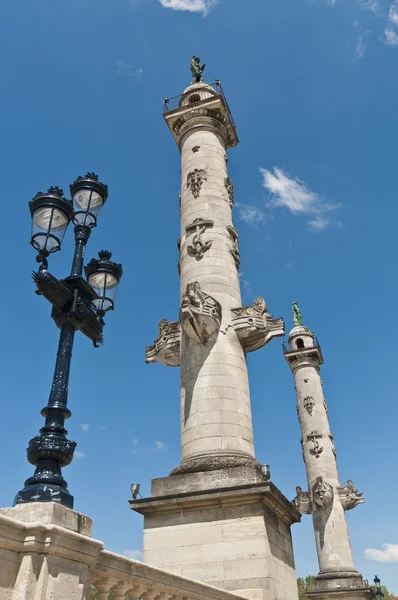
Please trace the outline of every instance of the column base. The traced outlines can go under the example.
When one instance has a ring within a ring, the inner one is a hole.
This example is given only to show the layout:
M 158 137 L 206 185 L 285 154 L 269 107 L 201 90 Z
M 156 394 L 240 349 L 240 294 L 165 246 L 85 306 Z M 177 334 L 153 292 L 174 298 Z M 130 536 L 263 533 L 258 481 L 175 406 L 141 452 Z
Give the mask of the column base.
M 333 598 L 354 600 L 369 600 L 375 597 L 372 589 L 363 580 L 361 574 L 355 570 L 342 568 L 334 570 L 321 571 L 314 580 L 312 590 L 306 593 L 307 596 L 318 600 L 329 600 Z
M 214 471 L 176 475 L 152 481 L 152 496 L 146 499 L 130 500 L 131 509 L 144 515 L 144 561 L 152 565 L 235 593 L 253 600 L 268 600 L 272 598 L 283 598 L 287 600 L 297 600 L 297 586 L 290 527 L 294 523 L 300 521 L 300 515 L 292 505 L 271 482 L 264 481 L 256 465 L 251 465 Z

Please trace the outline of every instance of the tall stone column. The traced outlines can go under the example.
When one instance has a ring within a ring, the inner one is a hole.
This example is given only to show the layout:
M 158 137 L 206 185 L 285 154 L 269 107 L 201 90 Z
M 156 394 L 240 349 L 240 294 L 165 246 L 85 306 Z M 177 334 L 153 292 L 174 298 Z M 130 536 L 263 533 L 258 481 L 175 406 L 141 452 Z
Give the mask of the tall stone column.
M 181 187 L 180 198 L 181 232 L 179 241 L 180 307 L 178 321 L 160 320 L 156 342 L 146 350 L 146 362 L 181 367 L 181 461 L 167 477 L 152 480 L 151 498 L 130 500 L 131 508 L 144 515 L 144 560 L 159 567 L 244 595 L 253 600 L 297 600 L 297 591 L 290 526 L 299 520 L 299 513 L 269 480 L 269 469 L 255 458 L 246 353 L 262 348 L 273 338 L 284 334 L 283 320 L 272 318 L 262 297 L 256 297 L 251 306 L 242 306 L 238 269 L 240 261 L 237 232 L 233 225 L 232 212 L 234 201 L 233 185 L 227 170 L 227 150 L 237 145 L 238 137 L 227 102 L 219 82 L 212 86 L 201 81 L 191 85 L 176 99 L 166 99 L 165 120 L 181 152 Z
M 313 591 L 308 595 L 328 598 L 333 596 L 365 598 L 370 593 L 354 565 L 345 512 L 364 502 L 362 495 L 357 492 L 351 480 L 347 480 L 347 485 L 341 486 L 338 474 L 334 441 L 329 425 L 327 404 L 323 394 L 320 370 L 323 360 L 321 348 L 314 335 L 309 329 L 302 325 L 302 318 L 296 303 L 294 303 L 295 326 L 289 334 L 289 350 L 285 349 L 285 357 L 294 375 L 297 398 L 297 410 L 302 436 L 301 440 L 303 457 L 307 473 L 308 491 L 303 491 L 301 487 L 296 488 L 297 495 L 293 502 L 301 514 L 312 514 L 313 523 L 320 571 L 315 581 Z

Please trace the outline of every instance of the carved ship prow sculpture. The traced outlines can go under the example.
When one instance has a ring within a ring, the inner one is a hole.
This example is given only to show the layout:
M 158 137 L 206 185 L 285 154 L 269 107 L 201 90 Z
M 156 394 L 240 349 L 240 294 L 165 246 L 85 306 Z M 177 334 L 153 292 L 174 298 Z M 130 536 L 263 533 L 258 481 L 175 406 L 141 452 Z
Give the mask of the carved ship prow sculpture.
M 221 322 L 222 312 L 221 305 L 213 298 L 201 290 L 199 282 L 193 282 L 188 284 L 181 303 L 180 318 L 182 328 L 189 338 L 203 344 L 207 342 L 210 337 L 219 330 Z
M 158 329 L 158 336 L 153 345 L 146 347 L 146 363 L 150 364 L 157 362 L 166 366 L 180 366 L 181 326 L 179 322 L 169 322 L 165 319 L 163 319 L 159 322 Z
M 272 315 L 267 312 L 267 306 L 263 298 L 257 297 L 254 301 L 253 305 L 231 309 L 233 315 L 232 324 L 243 347 L 246 352 L 252 352 L 268 344 L 273 338 L 285 336 L 285 326 L 282 318 L 273 319 Z

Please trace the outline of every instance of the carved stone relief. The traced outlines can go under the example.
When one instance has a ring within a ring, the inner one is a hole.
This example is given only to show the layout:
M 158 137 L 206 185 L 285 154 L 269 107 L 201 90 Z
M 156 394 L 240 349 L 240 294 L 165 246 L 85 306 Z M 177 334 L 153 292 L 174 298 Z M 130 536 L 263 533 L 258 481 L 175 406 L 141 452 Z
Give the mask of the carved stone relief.
M 190 188 L 193 196 L 195 199 L 199 198 L 201 189 L 203 182 L 207 180 L 207 172 L 203 169 L 194 169 L 194 171 L 190 172 L 187 177 L 187 188 Z
M 199 151 L 200 147 L 201 146 L 195 146 L 192 148 L 192 152 L 195 153 L 197 153 Z
M 319 440 L 322 439 L 322 434 L 316 431 L 312 431 L 308 436 L 307 434 L 307 441 L 313 443 L 313 447 L 311 448 L 310 449 L 310 454 L 318 458 L 323 451 L 323 447 L 321 446 L 320 445 Z
M 312 397 L 308 396 L 309 397 L 304 398 L 303 403 L 304 408 L 305 408 L 310 416 L 312 416 L 313 410 L 315 403 L 314 399 Z
M 179 276 L 181 273 L 181 239 L 178 239 L 177 242 L 177 247 L 179 255 L 179 259 L 177 265 Z
M 181 327 L 179 322 L 169 322 L 165 319 L 163 319 L 159 322 L 158 329 L 158 335 L 153 345 L 146 348 L 146 363 L 151 364 L 155 362 L 168 366 L 180 366 L 180 360 Z
M 316 478 L 316 482 L 312 489 L 313 498 L 316 504 L 322 508 L 325 509 L 332 505 L 334 495 L 333 488 L 331 485 L 324 481 L 322 475 Z
M 194 233 L 192 243 L 187 249 L 189 255 L 195 257 L 197 261 L 202 259 L 205 252 L 211 248 L 212 242 L 211 240 L 204 242 L 202 240 L 202 236 L 205 232 L 207 227 L 213 227 L 213 221 L 197 218 L 191 224 L 186 227 L 186 231 L 187 235 L 191 235 L 191 233 Z
M 230 250 L 230 252 L 233 257 L 234 258 L 237 269 L 239 269 L 240 263 L 240 255 L 238 245 L 239 241 L 238 234 L 235 228 L 231 226 L 227 226 L 227 229 L 232 241 L 233 246 Z
M 347 485 L 338 487 L 337 489 L 339 494 L 340 501 L 345 511 L 346 510 L 351 510 L 359 504 L 364 502 L 363 493 L 358 493 L 358 490 L 354 488 L 353 480 L 347 479 Z
M 253 305 L 230 309 L 233 316 L 231 323 L 246 353 L 259 349 L 265 345 L 275 337 L 280 337 L 284 335 L 284 324 L 283 319 L 273 319 L 272 315 L 268 313 L 267 306 L 263 297 L 257 297 L 254 301 Z
M 327 416 L 329 416 L 329 412 L 327 403 L 325 399 L 324 400 L 324 408 Z
M 186 334 L 192 339 L 204 343 L 207 341 L 212 334 L 218 331 L 221 323 L 222 312 L 221 305 L 213 298 L 201 290 L 201 286 L 197 281 L 187 284 L 186 292 L 183 297 L 181 305 L 180 318 L 182 326 Z
M 332 435 L 327 436 L 329 437 L 331 444 L 331 450 L 333 454 L 335 459 L 336 459 L 336 451 L 334 443 L 334 439 Z
M 292 503 L 298 511 L 302 514 L 311 514 L 312 510 L 310 496 L 310 492 L 304 492 L 300 486 L 296 486 L 296 497 L 292 501 Z
M 234 203 L 234 193 L 232 180 L 229 177 L 225 179 L 225 186 L 227 190 L 229 201 L 231 208 L 233 207 Z

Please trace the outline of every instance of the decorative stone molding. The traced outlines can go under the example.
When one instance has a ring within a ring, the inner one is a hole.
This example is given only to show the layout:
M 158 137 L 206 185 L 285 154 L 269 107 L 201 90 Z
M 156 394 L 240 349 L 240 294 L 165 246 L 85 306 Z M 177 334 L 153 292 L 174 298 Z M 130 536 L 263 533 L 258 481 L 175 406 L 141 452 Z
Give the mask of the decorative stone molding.
M 304 408 L 305 408 L 310 416 L 312 416 L 314 405 L 315 407 L 315 402 L 313 398 L 309 396 L 305 398 L 304 397 L 303 404 Z
M 205 252 L 211 248 L 212 241 L 203 242 L 201 236 L 206 232 L 206 228 L 210 228 L 213 226 L 214 222 L 210 220 L 205 220 L 200 218 L 196 218 L 191 224 L 186 227 L 186 232 L 188 236 L 194 232 L 192 243 L 187 249 L 189 255 L 195 257 L 197 261 L 202 259 Z
M 233 245 L 231 249 L 230 248 L 230 252 L 234 259 L 237 269 L 239 269 L 240 263 L 240 255 L 238 245 L 239 241 L 238 234 L 235 228 L 231 226 L 227 226 L 227 229 L 231 239 Z
M 316 478 L 316 482 L 312 489 L 313 498 L 316 504 L 321 508 L 325 509 L 332 505 L 334 496 L 333 487 L 329 483 L 325 482 L 322 476 Z
M 183 461 L 170 472 L 170 476 L 188 473 L 209 471 L 252 465 L 256 466 L 261 471 L 262 465 L 255 458 L 247 456 L 229 455 L 211 455 L 209 456 L 203 456 L 185 460 Z
M 196 153 L 200 150 L 200 146 L 195 146 L 192 148 L 192 152 L 194 153 Z
M 201 290 L 199 282 L 193 282 L 188 284 L 182 300 L 180 314 L 180 320 L 184 331 L 190 338 L 201 343 L 206 343 L 210 336 L 219 330 L 221 322 L 222 312 L 221 305 L 213 298 Z
M 181 327 L 179 322 L 169 322 L 165 319 L 163 319 L 159 322 L 158 329 L 158 336 L 153 345 L 146 348 L 146 363 L 149 364 L 157 362 L 166 366 L 180 366 L 180 360 Z
M 310 493 L 308 492 L 304 492 L 300 486 L 296 486 L 296 497 L 292 501 L 292 503 L 298 511 L 302 514 L 311 514 L 312 510 L 311 504 Z
M 336 489 L 338 490 L 339 498 L 344 510 L 350 510 L 354 508 L 359 504 L 364 502 L 363 493 L 358 493 L 358 490 L 354 488 L 353 480 L 347 479 L 347 485 L 343 486 L 340 486 Z
M 313 448 L 310 448 L 310 454 L 318 458 L 323 451 L 323 447 L 319 445 L 319 439 L 322 439 L 322 434 L 321 434 L 317 431 L 313 431 L 308 435 L 307 436 L 307 440 L 308 442 L 312 442 L 314 444 Z
M 181 274 L 181 239 L 178 239 L 177 242 L 177 247 L 179 255 L 179 259 L 177 265 L 177 267 L 179 275 Z
M 227 177 L 229 178 L 225 178 L 225 185 L 228 195 L 229 201 L 231 208 L 233 207 L 234 203 L 234 193 L 233 184 L 231 178 Z
M 263 297 L 256 297 L 254 301 L 253 305 L 231 309 L 233 317 L 231 323 L 246 353 L 259 349 L 269 343 L 275 337 L 280 337 L 285 334 L 283 318 L 273 319 L 272 315 L 267 312 L 267 306 Z
M 329 412 L 327 402 L 324 398 L 324 403 L 323 401 L 325 411 L 327 416 L 329 416 Z
M 188 173 L 187 180 L 187 188 L 190 188 L 193 196 L 195 199 L 199 198 L 201 189 L 203 182 L 207 180 L 207 172 L 203 169 L 194 169 L 194 171 Z
M 180 143 L 182 137 L 187 130 L 194 124 L 189 121 L 195 121 L 203 123 L 204 120 L 212 125 L 212 126 L 225 140 L 227 147 L 232 147 L 236 145 L 237 141 L 236 129 L 232 121 L 221 110 L 217 110 L 201 107 L 202 108 L 192 109 L 186 112 L 173 122 L 172 132 L 178 143 Z

